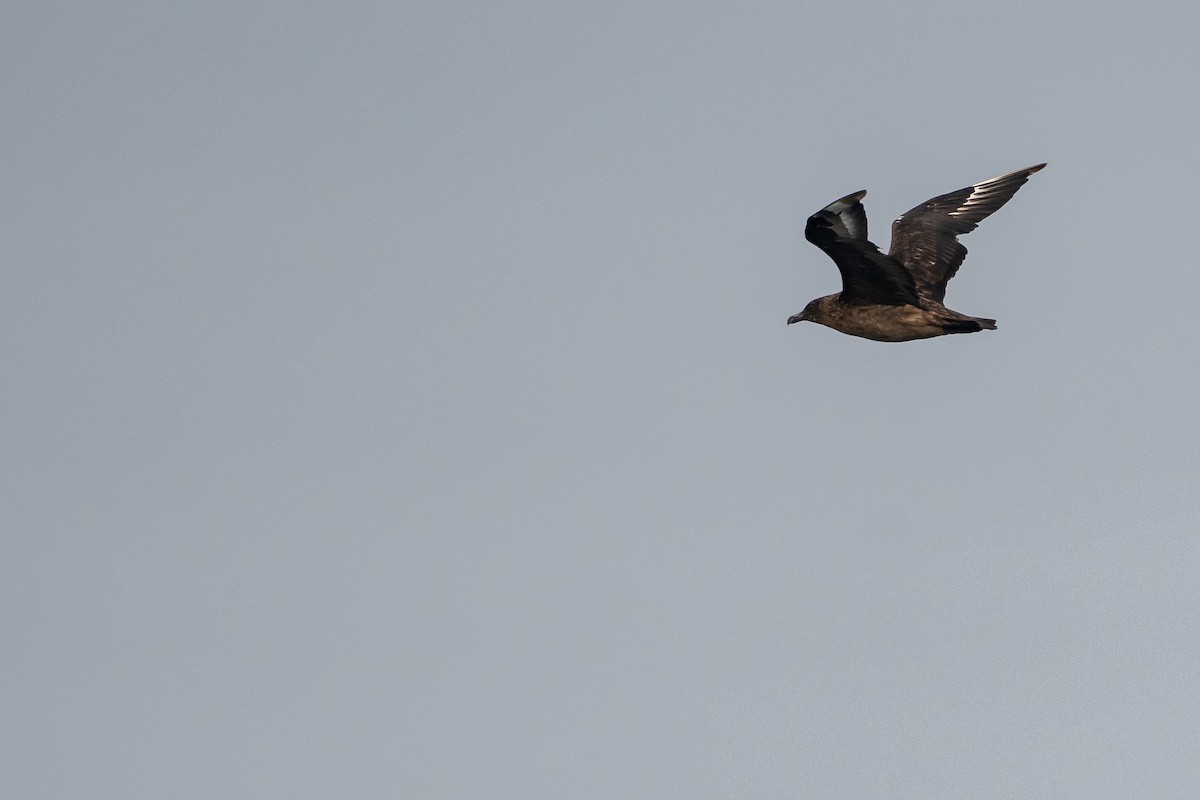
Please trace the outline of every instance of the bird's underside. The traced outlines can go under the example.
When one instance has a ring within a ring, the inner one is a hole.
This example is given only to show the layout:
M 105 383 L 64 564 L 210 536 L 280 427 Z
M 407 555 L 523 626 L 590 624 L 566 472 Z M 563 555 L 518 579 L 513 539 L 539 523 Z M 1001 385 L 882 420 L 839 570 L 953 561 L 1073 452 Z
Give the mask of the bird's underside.
M 895 342 L 929 338 L 948 334 L 973 332 L 996 329 L 996 320 L 969 316 L 953 311 L 938 303 L 915 305 L 907 303 L 898 305 L 878 304 L 856 305 L 840 302 L 840 295 L 834 294 L 812 302 L 819 304 L 819 315 L 814 315 L 807 309 L 788 323 L 803 319 L 818 322 L 846 334 L 879 341 Z
M 967 252 L 957 237 L 974 229 L 979 222 L 1003 206 L 1029 177 L 1046 165 L 1039 164 L 936 197 L 908 211 L 893 223 L 891 252 L 885 254 L 867 238 L 867 218 L 861 202 L 866 190 L 845 196 L 808 218 L 805 237 L 833 259 L 842 275 L 843 291 L 816 299 L 787 322 L 813 321 L 850 335 L 881 341 L 904 341 L 997 328 L 994 320 L 962 314 L 946 308 L 943 302 L 946 285 L 961 265 Z

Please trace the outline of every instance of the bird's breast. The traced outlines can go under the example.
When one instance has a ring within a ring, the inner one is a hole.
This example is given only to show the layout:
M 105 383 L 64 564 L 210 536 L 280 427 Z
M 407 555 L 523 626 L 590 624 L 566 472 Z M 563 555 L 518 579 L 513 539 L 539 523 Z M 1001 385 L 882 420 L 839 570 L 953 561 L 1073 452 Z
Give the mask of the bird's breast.
M 873 340 L 893 342 L 936 337 L 945 332 L 934 313 L 911 305 L 872 305 L 858 306 L 838 303 L 835 312 L 828 315 L 825 324 L 843 333 Z

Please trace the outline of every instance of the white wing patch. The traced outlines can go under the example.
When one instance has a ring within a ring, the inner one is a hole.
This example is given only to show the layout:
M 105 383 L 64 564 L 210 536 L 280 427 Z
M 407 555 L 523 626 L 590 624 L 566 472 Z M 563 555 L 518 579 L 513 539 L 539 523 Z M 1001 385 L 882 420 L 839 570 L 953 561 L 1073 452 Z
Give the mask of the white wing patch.
M 994 185 L 1010 177 L 1011 173 L 979 183 L 971 187 L 973 191 L 964 202 L 957 208 L 947 213 L 951 216 L 963 216 L 974 208 L 985 203 L 991 194 Z

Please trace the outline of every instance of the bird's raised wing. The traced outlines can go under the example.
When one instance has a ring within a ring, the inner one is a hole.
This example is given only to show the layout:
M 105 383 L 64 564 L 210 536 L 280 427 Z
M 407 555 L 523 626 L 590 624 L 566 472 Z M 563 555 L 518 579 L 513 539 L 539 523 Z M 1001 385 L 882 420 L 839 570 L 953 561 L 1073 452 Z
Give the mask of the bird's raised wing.
M 860 201 L 867 193 L 863 190 L 839 199 L 807 219 L 805 238 L 821 249 L 834 260 L 842 276 L 843 284 L 842 301 L 852 305 L 918 305 L 919 299 L 913 278 L 898 261 L 883 253 L 867 239 L 867 217 Z
M 893 222 L 890 256 L 901 263 L 912 276 L 921 295 L 939 302 L 943 301 L 947 283 L 956 273 L 968 251 L 958 240 L 958 236 L 974 230 L 981 221 L 1004 205 L 1028 179 L 1030 175 L 1046 167 L 1044 163 L 1002 175 L 969 187 L 933 198 L 905 213 Z

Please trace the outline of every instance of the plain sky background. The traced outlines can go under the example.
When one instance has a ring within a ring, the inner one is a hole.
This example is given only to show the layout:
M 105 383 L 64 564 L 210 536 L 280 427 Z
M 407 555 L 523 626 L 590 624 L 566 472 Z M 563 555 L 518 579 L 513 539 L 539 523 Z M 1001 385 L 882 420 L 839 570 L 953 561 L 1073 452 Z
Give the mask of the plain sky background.
M 2 467 L 0 482 L 0 796 L 25 800 L 76 798 L 606 798 L 1196 798 L 1200 792 L 1200 444 L 1197 425 L 1200 3 L 1176 2 L 471 3 L 7 2 L 2 9 Z M 1051 164 L 964 242 L 972 252 L 947 293 L 951 308 L 999 319 L 999 331 L 901 344 L 867 342 L 785 319 L 840 284 L 833 263 L 802 239 L 806 215 L 862 187 L 875 241 L 886 248 L 892 218 L 929 197 L 1044 160 Z

